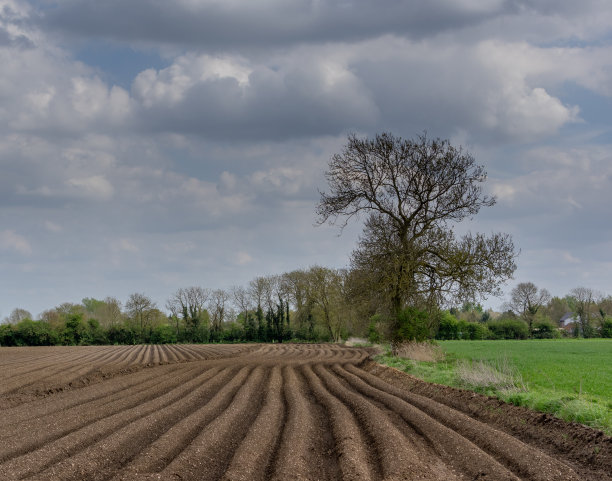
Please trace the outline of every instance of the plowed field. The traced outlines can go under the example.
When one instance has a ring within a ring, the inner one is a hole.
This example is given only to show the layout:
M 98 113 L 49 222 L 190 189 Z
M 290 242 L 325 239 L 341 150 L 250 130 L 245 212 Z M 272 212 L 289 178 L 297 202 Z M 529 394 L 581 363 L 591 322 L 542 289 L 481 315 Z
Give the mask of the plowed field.
M 510 406 L 482 396 L 424 383 L 397 371 L 373 364 L 367 350 L 328 345 L 194 345 L 186 346 L 130 346 L 27 348 L 0 348 L 0 479 L 73 480 L 466 480 L 612 480 L 612 440 L 599 432 Z

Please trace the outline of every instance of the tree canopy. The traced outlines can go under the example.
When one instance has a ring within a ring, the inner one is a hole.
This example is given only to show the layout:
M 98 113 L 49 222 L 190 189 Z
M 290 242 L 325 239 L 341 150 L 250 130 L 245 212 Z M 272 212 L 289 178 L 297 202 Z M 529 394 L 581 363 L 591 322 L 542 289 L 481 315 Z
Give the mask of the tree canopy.
M 481 208 L 493 206 L 496 199 L 483 193 L 482 186 L 486 179 L 484 167 L 475 163 L 474 157 L 446 140 L 430 139 L 424 134 L 413 140 L 406 140 L 385 132 L 372 139 L 361 139 L 351 134 L 343 151 L 331 158 L 326 176 L 329 186 L 329 193 L 322 192 L 317 209 L 319 223 L 340 224 L 343 228 L 351 218 L 363 214 L 367 215 L 363 233 L 352 256 L 352 268 L 368 271 L 373 286 L 388 299 L 391 313 L 395 315 L 409 305 L 437 306 L 450 296 L 468 298 L 499 293 L 499 286 L 511 277 L 515 269 L 516 252 L 511 236 L 501 233 L 486 235 L 469 233 L 457 238 L 453 230 L 454 224 L 477 214 Z

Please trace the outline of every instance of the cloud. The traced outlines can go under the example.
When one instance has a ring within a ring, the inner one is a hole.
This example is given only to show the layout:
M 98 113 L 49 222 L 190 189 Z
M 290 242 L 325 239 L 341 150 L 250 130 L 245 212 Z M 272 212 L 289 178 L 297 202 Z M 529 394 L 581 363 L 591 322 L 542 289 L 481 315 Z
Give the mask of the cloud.
M 114 188 L 106 178 L 102 176 L 90 176 L 92 177 L 80 178 L 71 178 L 66 181 L 66 185 L 74 191 L 76 195 L 84 197 L 91 197 L 103 200 L 107 200 L 113 197 Z
M 402 131 L 418 132 L 424 129 L 446 136 L 468 131 L 473 142 L 529 142 L 553 135 L 562 127 L 579 119 L 577 106 L 568 106 L 549 92 L 549 85 L 533 76 L 540 69 L 526 61 L 532 52 L 523 50 L 522 44 L 503 44 L 495 41 L 485 40 L 467 44 L 451 43 L 444 38 L 416 43 L 400 38 L 384 38 L 364 44 L 353 52 L 354 57 L 349 61 L 355 74 L 372 94 L 374 101 L 387 123 Z M 381 71 L 394 74 L 381 75 Z
M 383 127 L 412 134 L 427 129 L 448 137 L 465 130 L 476 140 L 531 142 L 555 134 L 564 126 L 580 120 L 578 106 L 565 104 L 553 91 L 566 80 L 604 94 L 611 84 L 608 49 L 534 47 L 522 42 L 462 37 L 428 36 L 417 41 L 407 32 L 395 31 L 385 13 L 385 26 L 378 34 L 327 43 L 298 43 L 261 54 L 250 50 L 203 53 L 195 50 L 172 57 L 168 68 L 143 70 L 133 81 L 130 91 L 105 83 L 92 68 L 71 60 L 66 52 L 48 43 L 44 32 L 39 30 L 37 47 L 15 57 L 10 48 L 0 49 L 0 58 L 13 79 L 5 90 L 5 120 L 13 132 L 70 136 L 93 132 L 113 134 L 167 133 L 216 139 L 275 140 L 341 134 L 349 130 L 372 132 Z M 434 23 L 445 9 L 454 9 L 467 17 L 486 17 L 515 11 L 505 2 L 482 9 L 467 1 L 451 7 L 446 1 L 429 7 Z M 82 11 L 103 15 L 107 8 L 84 2 L 67 2 L 46 15 Z M 176 16 L 186 12 L 193 17 L 201 8 L 184 4 L 174 8 Z M 288 9 L 311 8 L 298 2 Z M 202 8 L 236 9 L 212 4 Z
M 112 243 L 111 247 L 113 251 L 118 252 L 137 253 L 141 251 L 137 244 L 132 239 L 122 238 L 117 240 Z
M 277 167 L 264 171 L 257 171 L 252 174 L 250 180 L 252 185 L 265 192 L 278 192 L 287 195 L 295 195 L 303 188 L 308 180 L 304 175 L 304 172 L 298 168 L 288 167 Z
M 177 58 L 172 65 L 159 71 L 148 70 L 136 76 L 132 88 L 132 94 L 137 103 L 138 121 L 147 129 L 199 135 L 210 138 L 280 139 L 342 132 L 348 124 L 357 127 L 372 125 L 378 114 L 378 110 L 359 80 L 341 60 L 323 56 L 311 51 L 299 53 L 299 61 L 295 54 L 257 62 L 247 61 L 239 57 L 217 57 L 189 54 Z
M 0 232 L 0 248 L 4 250 L 9 250 L 17 252 L 24 255 L 28 255 L 32 254 L 32 248 L 30 242 L 23 236 L 17 233 L 13 230 L 4 230 Z
M 51 232 L 58 233 L 63 231 L 62 226 L 54 222 L 47 220 L 46 220 L 44 224 L 46 229 Z
M 196 46 L 204 45 L 209 49 L 218 49 L 287 46 L 308 42 L 323 43 L 331 41 L 353 41 L 388 33 L 403 34 L 418 38 L 476 25 L 488 19 L 516 11 L 515 2 L 500 0 L 493 2 L 434 0 L 418 5 L 411 2 L 390 2 L 383 7 L 369 0 L 310 2 L 299 0 L 273 0 L 255 3 L 244 0 L 195 2 L 186 0 L 172 3 L 135 0 L 128 2 L 109 0 L 104 2 L 72 0 L 57 2 L 41 19 L 41 26 L 71 35 L 91 37 L 95 36 L 116 40 Z
M 236 252 L 234 257 L 233 262 L 238 265 L 243 266 L 252 262 L 253 258 L 247 252 L 243 251 L 240 251 Z

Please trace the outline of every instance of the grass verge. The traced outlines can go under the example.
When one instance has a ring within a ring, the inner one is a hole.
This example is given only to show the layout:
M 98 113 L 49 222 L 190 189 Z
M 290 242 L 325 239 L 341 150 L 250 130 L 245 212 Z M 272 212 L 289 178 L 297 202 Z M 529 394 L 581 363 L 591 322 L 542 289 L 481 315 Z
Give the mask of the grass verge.
M 577 422 L 603 430 L 607 435 L 612 435 L 612 378 L 607 371 L 612 365 L 612 341 L 601 340 L 595 341 L 530 341 L 450 341 L 437 343 L 445 355 L 436 361 L 425 361 L 410 358 L 411 352 L 421 352 L 415 348 L 406 349 L 401 355 L 392 355 L 389 348 L 375 358 L 377 362 L 399 369 L 426 381 L 470 390 L 499 398 L 509 403 L 552 414 L 565 420 Z

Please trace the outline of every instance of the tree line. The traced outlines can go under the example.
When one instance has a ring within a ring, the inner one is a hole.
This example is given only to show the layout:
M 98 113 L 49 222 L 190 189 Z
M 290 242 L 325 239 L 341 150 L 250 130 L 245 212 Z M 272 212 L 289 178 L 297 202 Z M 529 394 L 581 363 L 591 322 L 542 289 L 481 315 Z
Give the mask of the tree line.
M 132 293 L 124 304 L 113 296 L 102 299 L 86 298 L 80 303 L 66 303 L 45 311 L 35 320 L 30 312 L 20 308 L 14 309 L 0 326 L 0 346 L 35 345 L 120 344 L 195 342 L 279 342 L 290 341 L 319 342 L 338 341 L 355 332 L 364 331 L 357 324 L 357 313 L 353 310 L 348 290 L 350 279 L 348 270 L 314 266 L 309 268 L 276 275 L 256 277 L 246 286 L 235 286 L 226 290 L 193 286 L 179 289 L 168 298 L 162 311 L 152 299 L 143 293 Z
M 80 304 L 68 303 L 46 310 L 35 320 L 28 310 L 16 308 L 0 323 L 0 346 L 128 344 L 152 343 L 263 342 L 337 342 L 350 336 L 365 338 L 372 342 L 394 339 L 513 339 L 573 337 L 612 337 L 612 297 L 586 287 L 574 288 L 565 297 L 554 297 L 530 282 L 520 283 L 512 289 L 503 313 L 486 310 L 478 303 L 467 301 L 460 305 L 437 311 L 434 316 L 426 310 L 410 306 L 401 310 L 396 333 L 391 330 L 392 323 L 372 304 L 360 302 L 361 297 L 354 293 L 361 283 L 350 270 L 315 266 L 278 275 L 256 277 L 246 286 L 235 286 L 227 290 L 190 287 L 179 289 L 167 299 L 165 313 L 145 294 L 133 293 L 124 304 L 113 296 L 104 299 L 84 298 Z
M 343 150 L 332 156 L 325 174 L 329 189 L 321 194 L 316 209 L 318 224 L 330 223 L 342 228 L 355 219 L 363 219 L 363 230 L 344 270 L 317 266 L 276 275 L 257 277 L 247 285 L 224 290 L 199 287 L 180 288 L 166 300 L 164 313 L 146 294 L 133 293 L 123 306 L 117 299 L 84 299 L 82 304 L 65 304 L 44 312 L 36 322 L 23 312 L 14 311 L 0 330 L 0 344 L 38 343 L 91 343 L 282 341 L 337 341 L 349 335 L 365 336 L 373 340 L 394 340 L 439 338 L 528 337 L 544 336 L 546 329 L 559 336 L 557 313 L 564 311 L 577 315 L 573 334 L 588 337 L 607 334 L 609 306 L 588 288 L 577 288 L 564 298 L 554 298 L 531 283 L 521 283 L 512 290 L 506 313 L 498 319 L 490 313 L 474 314 L 480 300 L 501 295 L 501 288 L 514 274 L 518 252 L 510 235 L 501 232 L 486 234 L 468 232 L 457 235 L 459 223 L 474 219 L 481 209 L 494 206 L 496 199 L 482 190 L 488 174 L 471 154 L 445 140 L 428 138 L 426 134 L 408 140 L 385 132 L 370 139 L 350 134 Z

